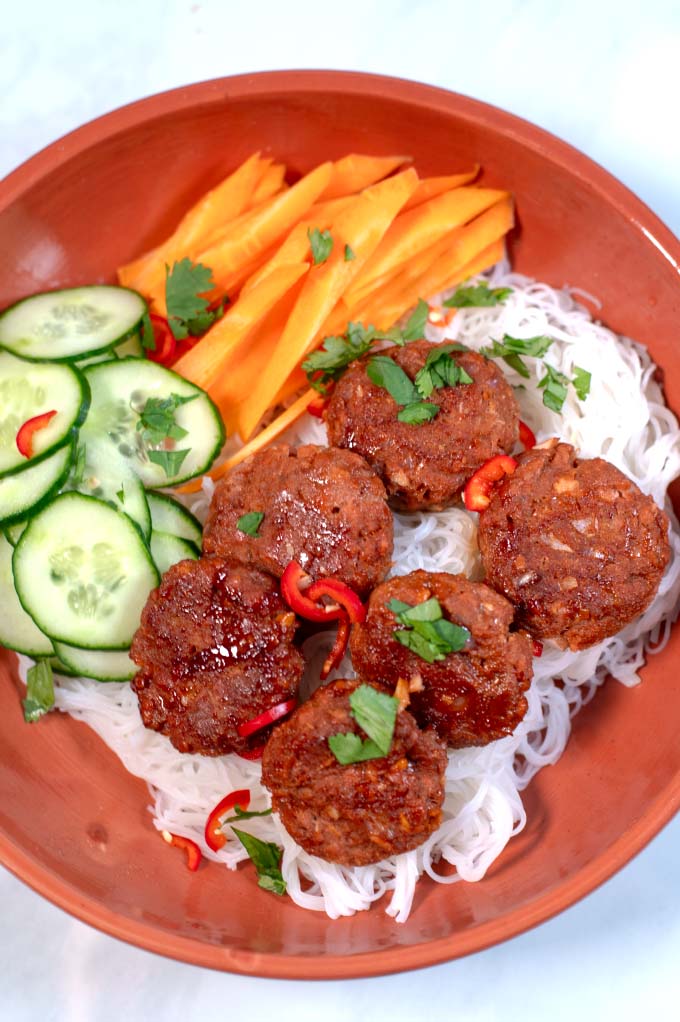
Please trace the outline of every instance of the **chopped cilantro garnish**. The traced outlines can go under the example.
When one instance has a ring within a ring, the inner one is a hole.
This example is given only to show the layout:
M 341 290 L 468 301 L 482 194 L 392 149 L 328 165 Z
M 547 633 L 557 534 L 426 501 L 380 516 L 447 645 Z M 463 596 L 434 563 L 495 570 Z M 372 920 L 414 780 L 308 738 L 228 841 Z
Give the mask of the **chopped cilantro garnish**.
M 344 250 L 344 261 L 346 262 L 354 260 L 357 256 L 349 244 L 346 244 Z
M 190 452 L 190 448 L 172 451 L 158 450 L 151 450 L 147 452 L 149 460 L 163 468 L 168 479 L 178 474 L 185 459 Z
M 486 281 L 482 281 L 477 285 L 463 285 L 458 288 L 451 297 L 444 301 L 443 306 L 451 308 L 480 307 L 490 307 L 503 303 L 512 292 L 512 288 L 497 288 L 491 289 Z
M 403 369 L 390 357 L 382 355 L 376 355 L 369 360 L 366 368 L 366 372 L 370 380 L 378 386 L 386 390 L 399 405 L 405 405 L 418 400 L 418 394 L 413 382 Z
M 397 344 L 401 346 L 409 342 L 424 338 L 425 326 L 429 312 L 429 307 L 426 301 L 420 298 L 414 310 L 403 329 L 393 328 L 389 331 L 386 336 Z
M 225 818 L 221 821 L 222 825 L 256 817 L 271 815 L 273 811 L 271 808 L 260 811 L 246 811 L 240 808 L 237 804 L 234 808 L 235 815 L 230 817 Z
M 326 230 L 322 232 L 317 228 L 312 229 L 308 229 L 307 233 L 310 244 L 314 266 L 324 263 L 330 256 L 334 243 L 330 231 Z
M 258 536 L 259 528 L 265 516 L 263 512 L 247 512 L 239 518 L 236 524 L 238 531 L 253 537 Z
M 212 270 L 201 263 L 194 264 L 189 258 L 184 258 L 169 268 L 166 263 L 166 300 L 168 323 L 175 339 L 184 339 L 189 335 L 198 336 L 205 332 L 224 312 L 224 303 L 216 310 L 209 310 L 209 300 L 203 296 L 215 289 Z M 143 329 L 146 334 L 146 321 Z
M 190 402 L 197 398 L 198 394 L 183 396 L 172 393 L 168 398 L 148 398 L 140 412 L 136 428 L 141 431 L 144 443 L 149 446 L 155 446 L 162 443 L 167 439 L 179 440 L 188 434 L 186 430 L 175 422 L 175 412 L 182 405 Z
M 563 374 L 547 363 L 543 363 L 546 373 L 538 383 L 538 387 L 543 390 L 543 405 L 556 412 L 561 412 L 567 393 L 568 378 Z
M 252 835 L 232 827 L 233 831 L 245 849 L 256 868 L 259 887 L 282 896 L 286 891 L 286 884 L 280 869 L 281 853 L 280 847 L 273 843 L 264 841 Z
M 125 501 L 125 495 L 124 486 L 122 486 L 120 490 L 116 492 L 117 499 L 122 503 L 126 502 Z
M 480 349 L 480 353 L 489 358 L 501 358 L 512 368 L 525 378 L 529 378 L 530 374 L 521 356 L 540 357 L 544 355 L 552 344 L 553 339 L 545 335 L 541 335 L 526 339 L 520 339 L 504 334 L 502 342 L 493 340 L 491 346 Z
M 572 383 L 580 400 L 585 400 L 590 392 L 591 381 L 592 377 L 590 372 L 578 366 L 574 366 L 574 374 Z
M 307 375 L 311 386 L 322 394 L 326 392 L 328 383 L 338 379 L 350 364 L 367 353 L 378 336 L 372 326 L 367 327 L 360 323 L 349 322 L 346 336 L 330 336 L 325 338 L 320 349 L 309 355 L 302 363 L 302 369 Z
M 448 386 L 454 387 L 460 384 L 470 384 L 474 382 L 467 372 L 451 356 L 452 351 L 459 350 L 459 345 L 452 343 L 439 346 L 427 355 L 425 364 L 415 377 L 415 385 L 421 397 L 426 398 L 432 394 L 433 390 Z
M 420 425 L 433 419 L 439 414 L 439 406 L 431 402 L 425 401 L 417 401 L 408 404 L 397 413 L 397 417 L 398 421 L 410 424 Z
M 142 347 L 146 350 L 155 351 L 156 347 L 155 336 L 148 308 L 143 316 L 140 337 Z
M 23 701 L 24 718 L 26 722 L 34 722 L 51 710 L 55 703 L 52 667 L 47 660 L 40 660 L 27 671 L 27 688 L 26 697 Z
M 339 762 L 344 765 L 387 756 L 390 751 L 399 704 L 397 699 L 366 684 L 361 684 L 351 694 L 349 698 L 352 715 L 361 729 L 369 736 L 365 741 L 358 735 L 352 732 L 333 735 L 328 738 L 329 747 Z
M 397 620 L 405 628 L 395 630 L 394 637 L 403 645 L 429 663 L 444 660 L 447 654 L 463 650 L 470 639 L 470 633 L 468 629 L 446 620 L 443 616 L 439 601 L 435 598 L 431 598 L 413 607 L 398 600 L 391 600 L 387 605 Z

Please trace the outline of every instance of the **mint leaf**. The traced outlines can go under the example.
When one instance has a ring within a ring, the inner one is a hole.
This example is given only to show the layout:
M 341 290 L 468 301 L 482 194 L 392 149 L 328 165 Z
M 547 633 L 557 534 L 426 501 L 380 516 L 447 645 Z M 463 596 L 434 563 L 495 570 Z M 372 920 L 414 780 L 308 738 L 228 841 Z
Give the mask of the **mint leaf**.
M 265 842 L 252 835 L 232 827 L 233 831 L 245 849 L 256 868 L 259 887 L 282 896 L 286 891 L 286 884 L 280 870 L 281 850 L 277 844 Z
M 27 686 L 26 697 L 23 701 L 24 719 L 30 723 L 35 722 L 52 709 L 55 701 L 52 666 L 45 660 L 40 660 L 27 671 Z
M 485 280 L 476 285 L 464 285 L 459 287 L 450 298 L 443 302 L 444 306 L 450 308 L 481 307 L 490 307 L 503 303 L 512 292 L 512 288 L 499 288 L 491 289 Z
M 577 366 L 574 366 L 574 375 L 572 382 L 578 397 L 582 401 L 586 399 L 590 391 L 592 376 L 590 372 Z
M 414 384 L 402 368 L 392 359 L 386 356 L 378 355 L 371 358 L 366 369 L 369 379 L 378 386 L 387 390 L 398 405 L 406 405 L 416 400 L 418 396 Z
M 183 339 L 190 335 L 196 336 L 205 332 L 208 328 L 222 313 L 223 305 L 220 310 L 209 311 L 210 301 L 204 296 L 215 289 L 212 270 L 201 263 L 195 264 L 186 257 L 179 261 L 175 261 L 171 270 L 166 263 L 166 282 L 165 291 L 168 323 L 175 339 Z
M 259 528 L 265 516 L 262 512 L 247 512 L 238 519 L 236 526 L 239 531 L 250 536 L 257 537 Z
M 322 232 L 317 228 L 307 230 L 307 234 L 309 239 L 314 266 L 324 263 L 330 256 L 333 246 L 333 238 L 328 230 Z
M 437 416 L 440 410 L 439 406 L 431 402 L 413 402 L 408 404 L 397 413 L 397 417 L 398 421 L 410 424 L 419 425 L 431 420 Z
M 354 260 L 357 257 L 350 245 L 346 243 L 344 250 L 344 261 L 346 262 Z

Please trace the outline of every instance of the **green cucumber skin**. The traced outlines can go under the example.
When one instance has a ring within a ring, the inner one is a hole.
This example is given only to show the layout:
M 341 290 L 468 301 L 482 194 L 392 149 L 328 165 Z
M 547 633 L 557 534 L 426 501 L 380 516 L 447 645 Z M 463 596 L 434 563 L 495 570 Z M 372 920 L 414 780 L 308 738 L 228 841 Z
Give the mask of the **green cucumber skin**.
M 75 366 L 70 366 L 71 370 L 77 375 L 81 393 L 81 403 L 79 412 L 68 431 L 56 444 L 37 455 L 13 467 L 0 472 L 0 479 L 16 474 L 36 465 L 52 455 L 65 446 L 73 442 L 89 411 L 91 403 L 91 390 L 85 375 Z
M 58 493 L 69 475 L 74 462 L 76 447 L 77 434 L 74 430 L 71 440 L 71 448 L 70 455 L 61 474 L 47 491 L 31 505 L 23 508 L 18 512 L 0 520 L 0 526 L 3 530 L 8 527 L 33 517 L 47 506 Z M 60 447 L 51 454 L 59 453 L 64 447 Z M 34 463 L 32 462 L 24 468 L 34 467 Z
M 197 560 L 200 556 L 200 551 L 193 542 L 169 533 L 152 531 L 150 542 L 150 551 L 157 569 L 161 577 L 176 563 L 186 559 Z
M 60 494 L 60 499 L 72 495 L 98 506 L 103 505 L 109 510 L 121 516 L 134 530 L 138 536 L 145 560 L 155 576 L 154 588 L 160 584 L 160 577 L 141 529 L 138 523 L 108 503 L 87 495 L 81 494 L 76 491 L 70 491 L 70 493 Z M 104 647 L 100 645 L 79 645 L 70 638 L 66 639 L 60 635 L 55 635 L 49 632 L 44 633 L 53 642 L 60 642 L 84 650 L 99 650 L 106 652 L 127 651 L 130 647 L 130 640 L 114 645 Z M 23 533 L 14 549 L 13 562 L 13 570 L 18 557 L 21 556 L 22 543 L 28 538 L 30 542 L 30 526 L 33 522 L 29 522 L 29 526 Z M 19 585 L 15 589 L 21 605 L 31 617 L 30 613 L 22 598 Z M 16 579 L 16 570 L 14 572 Z
M 172 478 L 168 485 L 173 487 L 200 476 L 206 473 L 212 465 L 222 449 L 226 440 L 226 430 L 219 410 L 206 391 L 167 367 L 158 365 L 145 358 L 129 357 L 118 359 L 117 365 L 122 366 L 129 364 L 142 362 L 146 365 L 150 364 L 162 369 L 167 374 L 174 378 L 184 387 L 189 386 L 207 401 L 218 429 L 218 435 L 214 446 L 205 459 L 202 468 L 198 471 Z M 91 365 L 87 372 L 88 377 L 104 366 L 108 366 L 110 362 Z M 144 484 L 146 489 L 156 490 L 163 483 L 156 482 L 149 485 Z
M 79 670 L 75 664 L 75 661 L 69 662 L 68 658 L 72 649 L 78 649 L 78 647 L 69 647 L 66 643 L 55 642 L 55 649 L 57 656 L 64 668 L 71 672 L 68 676 L 75 677 L 85 677 L 101 683 L 118 683 L 130 681 L 136 672 L 137 668 L 132 669 L 123 676 L 115 676 L 106 674 L 102 672 L 97 673 L 90 668 L 87 673 Z M 107 650 L 88 650 L 84 651 L 86 655 L 90 653 L 95 654 L 95 660 L 97 652 L 106 653 L 114 652 Z M 127 650 L 122 650 L 121 652 L 127 652 Z
M 134 333 L 139 331 L 144 317 L 149 310 L 145 299 L 140 293 L 131 288 L 127 288 L 115 285 L 107 285 L 136 295 L 143 301 L 144 308 L 138 320 L 119 336 L 103 345 L 74 354 L 60 357 L 52 354 L 48 357 L 42 357 L 28 356 L 22 353 L 20 357 L 28 361 L 37 363 L 42 362 L 71 363 L 104 353 L 128 340 Z M 9 313 L 21 305 L 34 299 L 39 294 L 34 294 L 21 299 L 1 311 L 0 316 L 0 321 Z M 61 288 L 48 292 L 40 292 L 40 294 L 48 293 L 57 294 L 73 290 L 77 288 Z M 5 350 L 12 354 L 16 354 L 13 349 L 0 341 L 0 349 Z M 77 290 L 84 290 L 89 287 L 98 288 L 103 285 L 97 284 L 93 285 L 78 285 Z
M 203 528 L 200 522 L 181 502 L 168 494 L 154 490 L 147 490 L 147 496 L 151 514 L 152 528 L 160 532 L 167 532 L 191 543 L 199 549 L 202 545 Z M 158 519 L 158 515 L 154 518 L 155 504 L 161 504 L 168 507 L 168 516 L 176 521 L 165 520 L 162 525 Z

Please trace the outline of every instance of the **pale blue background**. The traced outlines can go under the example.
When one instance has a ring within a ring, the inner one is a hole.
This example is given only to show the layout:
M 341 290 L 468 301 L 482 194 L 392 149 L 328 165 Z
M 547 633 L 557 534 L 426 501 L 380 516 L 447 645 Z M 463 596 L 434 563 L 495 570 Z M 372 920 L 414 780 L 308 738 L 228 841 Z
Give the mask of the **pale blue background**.
M 259 0 L 258 4 L 151 0 L 16 2 L 4 8 L 0 33 L 0 174 L 10 170 L 34 152 L 77 125 L 126 102 L 174 86 L 225 74 L 296 67 L 330 67 L 380 72 L 428 82 L 490 101 L 553 131 L 603 164 L 641 196 L 676 233 L 680 233 L 678 66 L 680 62 L 680 4 L 676 2 L 541 2 L 534 0 L 383 2 L 344 0 L 337 4 Z M 88 1022 L 215 1019 L 347 1022 L 354 1017 L 379 1022 L 438 1018 L 482 1022 L 616 1018 L 617 1022 L 636 1022 L 657 1013 L 668 1019 L 680 1018 L 680 820 L 676 819 L 637 859 L 601 889 L 554 920 L 506 944 L 458 962 L 401 976 L 337 983 L 285 983 L 218 974 L 161 959 L 107 938 L 58 911 L 0 869 L 0 1020 Z

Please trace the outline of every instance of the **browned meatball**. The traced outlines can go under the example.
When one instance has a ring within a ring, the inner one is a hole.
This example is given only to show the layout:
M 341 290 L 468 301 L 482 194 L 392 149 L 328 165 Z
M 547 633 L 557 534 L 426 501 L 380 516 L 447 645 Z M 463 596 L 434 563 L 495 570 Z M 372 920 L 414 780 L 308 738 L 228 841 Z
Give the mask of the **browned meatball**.
M 384 577 L 390 567 L 393 539 L 393 525 L 383 485 L 364 460 L 353 452 L 309 445 L 297 449 L 279 444 L 251 456 L 216 486 L 205 528 L 203 547 L 205 552 L 259 568 L 279 578 L 290 561 L 296 559 L 311 577 L 336 576 L 364 597 Z M 256 536 L 247 535 L 236 527 L 241 516 L 252 511 L 265 513 Z
M 348 866 L 366 865 L 418 847 L 439 826 L 444 795 L 444 774 L 447 762 L 446 751 L 432 732 L 421 732 L 407 711 L 398 712 L 390 753 L 384 757 L 348 765 L 339 764 L 327 742 L 334 734 L 352 732 L 366 738 L 351 714 L 349 697 L 360 681 L 338 680 L 320 689 L 274 732 L 264 751 L 262 779 L 272 794 L 272 804 L 292 838 L 308 852 L 326 860 Z
M 131 656 L 140 669 L 132 681 L 145 726 L 167 735 L 178 751 L 214 755 L 245 751 L 262 743 L 269 731 L 260 730 L 248 739 L 239 736 L 236 728 L 278 704 L 296 697 L 303 668 L 303 657 L 292 644 L 297 621 L 282 601 L 275 581 L 263 573 L 229 565 L 216 557 L 179 561 L 166 572 L 159 587 L 150 594 L 131 648 Z
M 551 639 L 574 650 L 583 649 L 612 635 L 645 610 L 655 595 L 670 555 L 667 516 L 636 485 L 611 464 L 599 458 L 579 460 L 572 445 L 555 441 L 520 455 L 517 470 L 494 490 L 489 508 L 480 515 L 479 544 L 489 584 L 506 595 L 517 608 L 518 620 L 536 636 Z
M 485 584 L 470 582 L 465 576 L 417 570 L 405 576 L 392 578 L 377 588 L 371 596 L 365 623 L 354 627 L 351 642 L 352 663 L 360 677 L 374 684 L 391 688 L 402 678 L 423 688 L 412 693 L 410 709 L 420 726 L 432 726 L 443 740 L 454 748 L 482 745 L 512 733 L 527 711 L 527 702 L 523 693 L 529 686 L 532 675 L 532 642 L 525 633 L 508 631 L 513 618 L 513 607 Z M 395 638 L 395 631 L 405 629 L 388 605 L 394 599 L 416 607 L 432 597 L 438 599 L 444 619 L 468 629 L 472 638 L 463 650 L 446 654 L 444 659 L 429 663 Z
M 452 355 L 475 382 L 471 384 L 435 389 L 429 399 L 441 409 L 435 418 L 420 425 L 401 422 L 397 419 L 398 406 L 387 390 L 372 382 L 366 372 L 367 358 L 352 365 L 335 387 L 325 415 L 330 444 L 351 449 L 362 455 L 382 478 L 392 506 L 406 510 L 441 509 L 451 505 L 469 477 L 490 457 L 510 451 L 518 438 L 519 409 L 512 389 L 494 363 L 471 351 Z M 437 346 L 423 340 L 380 352 L 390 357 L 413 379 Z

